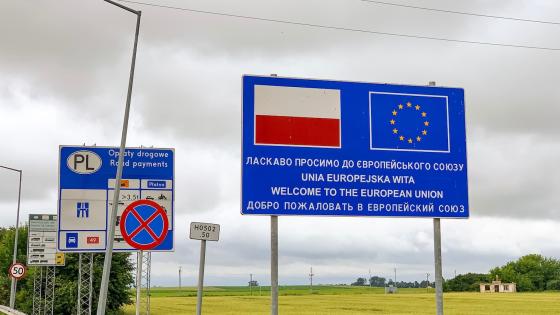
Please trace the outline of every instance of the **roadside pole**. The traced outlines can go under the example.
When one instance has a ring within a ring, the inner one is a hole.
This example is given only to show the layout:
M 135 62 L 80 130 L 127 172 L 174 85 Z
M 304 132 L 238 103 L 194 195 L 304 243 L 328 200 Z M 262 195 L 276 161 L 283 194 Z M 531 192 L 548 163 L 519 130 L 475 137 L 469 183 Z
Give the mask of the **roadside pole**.
M 131 96 L 133 84 L 136 56 L 138 39 L 141 15 L 141 11 L 137 11 L 110 0 L 104 0 L 107 2 L 135 14 L 137 19 L 134 43 L 131 65 L 128 88 L 123 123 L 119 153 L 113 201 L 109 222 L 109 226 L 104 263 L 97 310 L 97 315 L 104 315 L 106 307 L 107 295 L 112 259 L 117 211 L 120 192 L 120 185 L 122 177 L 122 173 L 124 162 L 124 157 L 126 142 L 129 117 L 130 110 Z
M 138 251 L 137 254 L 137 258 L 136 279 L 136 297 L 135 314 L 138 315 L 140 314 L 141 291 L 142 281 L 142 269 L 143 255 L 143 251 Z
M 203 284 L 204 280 L 205 255 L 206 249 L 206 240 L 201 240 L 200 254 L 199 271 L 198 282 L 197 301 L 196 315 L 201 315 L 202 309 Z
M 442 265 L 441 242 L 441 225 L 440 218 L 433 218 L 434 242 L 434 251 L 435 273 L 435 280 L 436 302 L 436 315 L 443 315 L 443 288 Z M 436 81 L 430 81 L 428 85 L 431 86 L 436 86 Z
M 216 224 L 209 223 L 195 222 L 191 222 L 190 227 L 190 239 L 199 240 L 201 241 L 200 248 L 200 254 L 199 271 L 198 280 L 197 301 L 196 314 L 201 315 L 202 311 L 202 301 L 203 295 L 204 277 L 206 244 L 207 241 L 218 241 L 220 232 L 220 225 Z
M 20 170 L 4 166 L 0 166 L 0 168 L 17 172 L 19 173 L 19 180 L 18 199 L 17 203 L 16 222 L 15 228 L 14 247 L 13 251 L 12 264 L 16 264 L 17 260 L 18 236 L 19 232 L 19 218 L 21 199 L 21 192 L 22 174 L 22 170 Z M 17 281 L 12 277 L 11 279 L 10 298 L 9 302 L 10 308 L 15 309 L 15 299 L 16 295 Z
M 436 298 L 436 303 L 437 315 L 443 315 L 443 289 L 442 266 L 441 243 L 441 233 L 440 218 L 433 218 L 434 236 L 434 249 L 435 271 L 435 276 Z
M 271 315 L 278 315 L 278 216 L 271 216 Z

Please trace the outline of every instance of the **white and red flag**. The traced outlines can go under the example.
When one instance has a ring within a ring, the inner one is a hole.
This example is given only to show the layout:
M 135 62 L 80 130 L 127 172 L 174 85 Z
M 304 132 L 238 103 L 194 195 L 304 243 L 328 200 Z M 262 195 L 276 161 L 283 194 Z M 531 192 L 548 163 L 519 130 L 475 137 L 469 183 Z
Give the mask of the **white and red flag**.
M 255 128 L 255 144 L 298 146 L 329 147 L 341 148 L 341 128 L 340 119 L 341 115 L 340 102 L 340 90 L 330 89 L 308 88 L 275 86 L 255 85 L 254 98 Z

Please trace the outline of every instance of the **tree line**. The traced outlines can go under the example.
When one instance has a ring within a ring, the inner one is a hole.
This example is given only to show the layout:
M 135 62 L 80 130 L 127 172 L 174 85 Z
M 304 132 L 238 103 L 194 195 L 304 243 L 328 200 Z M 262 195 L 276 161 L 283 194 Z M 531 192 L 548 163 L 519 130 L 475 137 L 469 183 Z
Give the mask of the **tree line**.
M 493 267 L 488 273 L 471 273 L 461 274 L 451 279 L 444 280 L 444 291 L 479 291 L 480 283 L 489 283 L 497 278 L 505 283 L 516 283 L 517 291 L 522 292 L 529 292 L 551 290 L 560 290 L 560 260 L 536 254 L 530 254 L 521 257 L 514 261 L 509 262 L 502 266 Z M 395 285 L 392 279 L 387 280 L 382 277 L 374 276 L 369 279 L 363 278 L 359 278 L 350 285 L 357 286 L 363 286 L 384 287 L 390 285 Z M 416 281 L 412 282 L 397 282 L 396 286 L 400 288 L 419 288 L 434 287 L 435 283 L 424 280 L 420 282 Z

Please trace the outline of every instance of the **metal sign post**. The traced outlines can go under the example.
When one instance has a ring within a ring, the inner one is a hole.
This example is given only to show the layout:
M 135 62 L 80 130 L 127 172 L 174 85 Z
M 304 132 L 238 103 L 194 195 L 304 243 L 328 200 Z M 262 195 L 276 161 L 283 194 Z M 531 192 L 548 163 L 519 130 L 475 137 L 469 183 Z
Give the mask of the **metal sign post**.
M 200 251 L 199 271 L 198 278 L 197 301 L 196 313 L 197 315 L 201 315 L 202 311 L 202 302 L 203 292 L 204 272 L 205 262 L 206 244 L 206 240 L 201 240 Z
M 128 88 L 123 123 L 117 170 L 116 175 L 116 182 L 120 183 L 122 176 L 122 172 L 124 164 L 124 157 L 126 142 L 132 90 L 133 84 L 136 56 L 139 31 L 141 15 L 141 11 L 137 11 L 110 0 L 104 0 L 107 2 L 133 13 L 137 16 L 136 28 L 131 65 Z M 115 235 L 115 225 L 117 217 L 117 208 L 119 199 L 120 185 L 115 185 L 115 191 L 113 201 L 113 205 L 110 218 L 108 238 L 101 283 L 97 311 L 97 315 L 104 315 L 105 313 L 107 299 L 107 295 L 113 251 L 113 242 Z
M 204 274 L 205 263 L 206 249 L 206 241 L 219 241 L 220 225 L 216 224 L 196 222 L 191 222 L 190 227 L 190 239 L 201 240 L 200 253 L 199 271 L 198 280 L 197 301 L 196 314 L 201 315 L 202 311 L 202 300 L 203 294 Z
M 14 171 L 19 173 L 19 181 L 18 196 L 16 218 L 15 232 L 14 243 L 14 247 L 13 251 L 12 264 L 16 264 L 17 260 L 18 236 L 19 232 L 19 218 L 21 199 L 22 170 L 12 168 L 0 165 L 0 167 L 7 170 Z M 10 308 L 15 309 L 16 288 L 17 284 L 16 278 L 12 277 L 11 279 L 10 298 L 9 302 Z
M 436 315 L 443 315 L 443 288 L 442 265 L 441 242 L 441 231 L 440 218 L 433 218 L 434 242 L 434 253 L 435 271 L 436 311 Z M 436 85 L 435 81 L 429 82 L 429 86 L 434 86 Z
M 143 252 L 141 249 L 137 254 L 137 258 L 136 279 L 136 295 L 135 310 L 135 314 L 138 315 L 140 314 L 141 291 L 142 283 L 142 272 Z
M 271 216 L 271 279 L 271 315 L 278 315 L 278 216 Z

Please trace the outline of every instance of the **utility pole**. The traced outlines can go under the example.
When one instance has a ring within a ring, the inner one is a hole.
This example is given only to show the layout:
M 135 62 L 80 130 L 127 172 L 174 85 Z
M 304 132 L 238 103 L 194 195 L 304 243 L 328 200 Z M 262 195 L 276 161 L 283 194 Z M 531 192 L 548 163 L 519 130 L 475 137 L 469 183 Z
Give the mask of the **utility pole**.
M 369 272 L 369 276 L 368 281 L 370 285 L 370 288 L 372 286 L 371 277 L 372 279 L 371 269 L 370 267 Z
M 181 280 L 181 276 L 182 268 L 180 265 L 178 270 L 179 278 L 179 289 L 183 288 L 182 287 Z
M 428 293 L 429 291 L 429 278 L 430 274 L 428 273 L 425 274 L 427 275 L 426 282 L 426 287 Z
M 310 291 L 312 294 L 313 290 L 313 275 L 314 277 L 313 271 L 311 266 L 310 271 L 310 275 L 309 273 L 310 281 Z
M 105 315 L 106 304 L 113 250 L 117 213 L 122 175 L 124 163 L 124 159 L 130 109 L 131 97 L 134 76 L 136 57 L 138 39 L 141 16 L 141 11 L 137 11 L 111 0 L 104 0 L 107 2 L 120 8 L 135 14 L 137 18 L 134 43 L 131 64 L 128 87 L 124 115 L 119 152 L 119 156 L 117 164 L 117 170 L 115 178 L 115 187 L 113 201 L 113 205 L 111 210 L 108 224 L 109 228 L 106 244 L 106 249 L 104 261 L 103 270 L 98 300 L 97 315 Z
M 252 292 L 253 279 L 252 276 L 254 275 L 250 274 L 250 280 L 249 285 L 250 289 L 250 293 L 251 297 L 253 295 Z
M 395 266 L 394 271 L 394 277 L 395 287 L 399 287 L 397 285 L 397 269 Z

